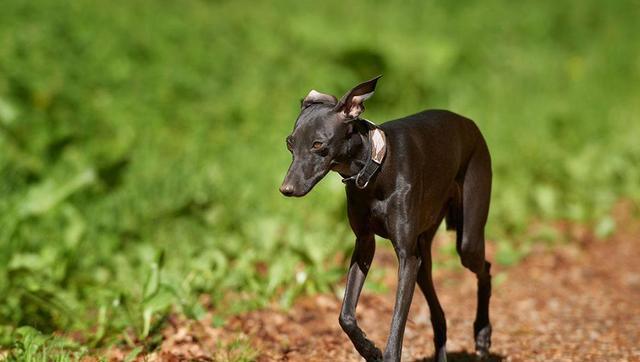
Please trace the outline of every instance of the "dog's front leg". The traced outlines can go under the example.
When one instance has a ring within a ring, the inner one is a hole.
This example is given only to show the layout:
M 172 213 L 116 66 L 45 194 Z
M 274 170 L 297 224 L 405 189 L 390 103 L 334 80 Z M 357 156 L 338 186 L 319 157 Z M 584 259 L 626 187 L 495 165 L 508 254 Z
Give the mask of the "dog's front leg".
M 378 361 L 382 359 L 382 353 L 366 336 L 357 324 L 355 313 L 359 297 L 367 274 L 375 252 L 375 240 L 373 234 L 357 237 L 355 249 L 352 257 L 341 311 L 339 321 L 342 328 L 349 337 L 357 351 L 368 361 Z
M 403 337 L 406 323 L 415 287 L 417 276 L 421 261 L 414 246 L 410 248 L 400 243 L 395 243 L 397 253 L 399 262 L 397 292 L 390 332 L 384 354 L 384 361 L 390 361 L 399 362 L 401 358 Z

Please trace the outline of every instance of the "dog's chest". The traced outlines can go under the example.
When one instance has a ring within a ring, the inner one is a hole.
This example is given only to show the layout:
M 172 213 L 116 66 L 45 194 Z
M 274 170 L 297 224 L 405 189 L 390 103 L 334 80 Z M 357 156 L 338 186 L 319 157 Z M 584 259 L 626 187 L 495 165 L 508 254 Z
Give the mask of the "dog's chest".
M 389 236 L 387 221 L 388 219 L 388 200 L 372 200 L 369 206 L 370 210 L 370 224 L 375 234 L 387 239 Z

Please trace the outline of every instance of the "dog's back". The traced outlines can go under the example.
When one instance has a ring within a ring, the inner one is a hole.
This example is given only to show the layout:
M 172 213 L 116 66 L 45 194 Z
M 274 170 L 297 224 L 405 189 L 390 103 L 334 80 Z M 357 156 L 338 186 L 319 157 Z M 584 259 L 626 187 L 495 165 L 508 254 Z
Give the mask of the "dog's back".
M 470 159 L 477 154 L 485 161 L 483 167 L 490 169 L 490 157 L 486 143 L 476 124 L 471 120 L 450 111 L 442 110 L 427 110 L 409 116 L 384 123 L 380 126 L 386 134 L 390 144 L 389 157 L 394 166 L 402 169 L 401 175 L 411 174 L 422 181 L 423 186 L 437 192 L 444 193 L 451 182 L 463 183 Z
M 475 123 L 469 119 L 447 110 L 427 110 L 412 115 L 384 123 L 381 127 L 394 143 L 394 137 L 400 147 L 418 148 L 421 152 L 417 154 L 426 164 L 431 159 L 437 159 L 439 163 L 443 163 L 442 154 L 447 159 L 452 157 L 458 160 L 453 163 L 458 166 L 459 172 L 463 170 L 473 152 L 488 152 L 484 139 Z M 430 163 L 428 166 L 439 166 Z M 457 173 L 457 177 L 463 176 Z

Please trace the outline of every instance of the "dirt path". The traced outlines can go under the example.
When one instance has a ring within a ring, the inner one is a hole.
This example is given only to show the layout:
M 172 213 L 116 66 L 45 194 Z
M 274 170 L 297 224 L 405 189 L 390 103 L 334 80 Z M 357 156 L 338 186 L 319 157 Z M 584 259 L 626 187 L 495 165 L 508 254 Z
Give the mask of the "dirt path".
M 495 266 L 493 275 L 503 274 L 503 282 L 495 283 L 491 306 L 493 330 L 492 360 L 519 361 L 640 361 L 640 221 L 620 216 L 617 221 L 620 229 L 609 241 L 595 241 L 586 234 L 578 240 L 550 251 L 535 251 L 521 263 L 509 270 Z M 258 361 L 361 361 L 337 321 L 341 301 L 335 295 L 319 295 L 300 299 L 289 313 L 272 310 L 256 311 L 233 318 L 223 330 L 205 329 L 199 333 L 210 333 L 207 338 L 168 338 L 161 347 L 162 359 L 194 357 L 214 348 L 216 337 L 210 334 L 245 333 L 259 353 Z M 449 361 L 471 361 L 473 349 L 472 326 L 475 310 L 475 276 L 459 267 L 452 271 L 438 271 L 435 275 L 436 288 L 447 317 Z M 385 344 L 394 300 L 395 256 L 380 247 L 372 268 L 389 268 L 390 292 L 382 296 L 364 291 L 358 309 L 359 324 L 380 348 Z M 432 334 L 428 308 L 422 294 L 416 289 L 404 340 L 403 361 L 430 361 L 433 353 Z M 166 333 L 170 336 L 176 331 L 169 327 Z M 189 334 L 190 328 L 178 333 Z

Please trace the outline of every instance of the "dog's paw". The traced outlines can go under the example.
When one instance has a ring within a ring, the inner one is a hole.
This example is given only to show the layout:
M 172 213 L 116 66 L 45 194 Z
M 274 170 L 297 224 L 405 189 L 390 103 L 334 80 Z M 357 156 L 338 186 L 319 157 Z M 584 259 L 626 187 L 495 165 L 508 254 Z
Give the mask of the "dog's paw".
M 447 362 L 447 359 L 446 348 L 442 347 L 444 348 L 442 348 L 436 352 L 435 358 L 434 360 L 438 362 Z
M 478 360 L 486 360 L 489 356 L 489 349 L 491 345 L 491 337 L 492 329 L 490 324 L 484 327 L 477 332 L 475 338 L 476 352 L 476 356 Z

